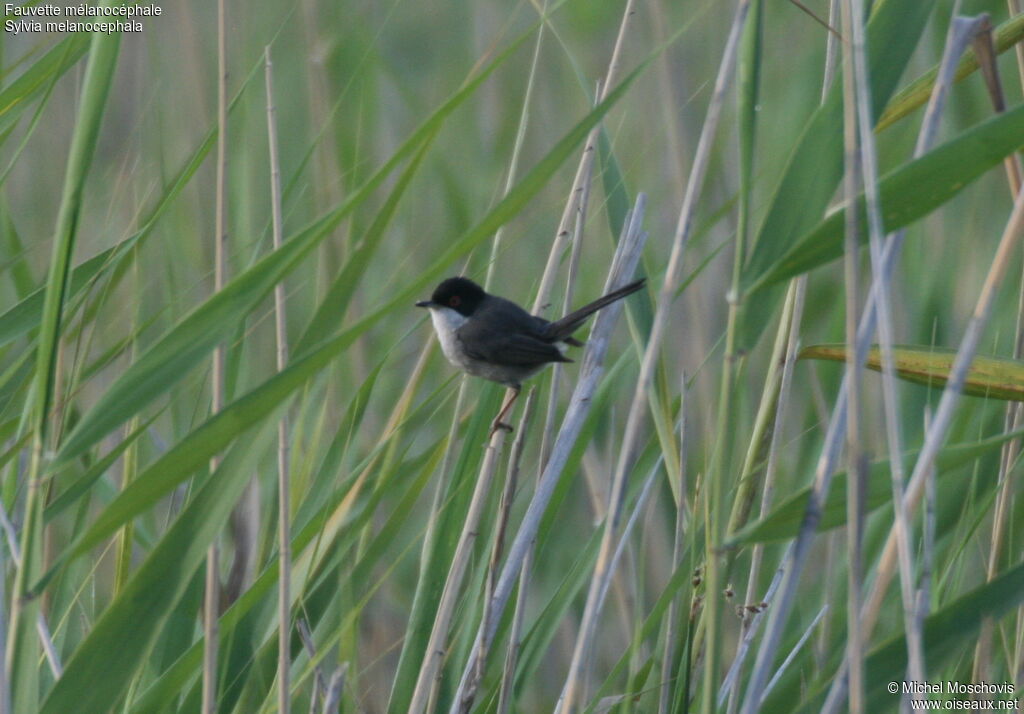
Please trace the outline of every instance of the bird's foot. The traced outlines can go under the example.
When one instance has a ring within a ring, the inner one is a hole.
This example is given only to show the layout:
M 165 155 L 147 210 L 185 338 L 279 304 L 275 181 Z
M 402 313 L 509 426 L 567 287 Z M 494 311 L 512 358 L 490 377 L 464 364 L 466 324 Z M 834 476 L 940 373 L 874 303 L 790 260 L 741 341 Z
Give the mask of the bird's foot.
M 512 433 L 514 430 L 513 426 L 507 423 L 500 421 L 495 421 L 492 425 L 490 432 L 490 436 L 499 431 L 504 431 L 507 433 Z

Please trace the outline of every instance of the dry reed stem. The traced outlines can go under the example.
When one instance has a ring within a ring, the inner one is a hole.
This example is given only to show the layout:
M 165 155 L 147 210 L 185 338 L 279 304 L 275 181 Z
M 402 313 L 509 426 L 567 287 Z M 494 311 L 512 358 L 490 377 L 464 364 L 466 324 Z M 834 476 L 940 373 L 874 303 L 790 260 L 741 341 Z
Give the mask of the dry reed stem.
M 936 529 L 935 511 L 936 495 L 936 470 L 933 466 L 927 475 L 925 512 L 922 533 L 922 549 L 921 568 L 915 613 L 915 617 L 923 629 L 923 624 L 930 611 L 931 593 L 931 582 L 934 565 L 934 549 Z M 931 416 L 931 407 L 926 407 L 924 413 L 924 426 L 925 432 L 930 428 Z
M 348 663 L 345 663 L 333 673 L 327 689 L 322 710 L 322 714 L 334 714 L 339 710 L 346 677 L 348 669 Z
M 215 292 L 219 292 L 224 286 L 226 274 L 227 211 L 226 206 L 227 83 L 225 0 L 218 0 L 217 12 L 218 22 L 218 49 L 217 122 L 218 126 L 216 170 L 215 266 L 214 270 Z M 217 687 L 217 664 L 220 599 L 219 547 L 215 539 L 207 551 L 203 614 L 204 647 L 203 651 L 202 714 L 213 714 L 216 709 Z M 213 355 L 211 412 L 215 414 L 224 406 L 224 371 L 225 349 L 222 343 L 216 347 Z M 211 473 L 216 470 L 220 458 L 214 457 L 211 461 Z
M 588 135 L 573 184 L 549 253 L 548 259 L 532 309 L 533 314 L 540 314 L 548 304 L 558 264 L 568 233 L 568 222 L 586 210 L 583 202 L 589 194 L 589 182 L 599 129 L 598 125 Z M 635 0 L 628 0 L 603 86 L 607 88 L 613 81 L 617 70 L 621 62 L 620 57 L 628 21 L 633 13 L 632 6 Z M 471 687 L 466 669 L 452 708 L 461 706 L 461 701 L 470 695 L 467 690 Z M 499 449 L 504 440 L 504 433 L 500 430 L 495 430 L 490 437 L 489 449 Z M 469 662 L 474 667 L 483 667 L 483 661 L 489 648 L 486 643 L 476 652 L 481 661 L 477 663 Z M 534 71 L 540 50 L 539 36 L 534 56 Z M 427 657 L 433 656 L 436 650 L 428 644 Z M 488 269 L 488 280 L 493 273 L 494 261 Z M 526 117 L 525 110 L 520 120 L 525 123 Z M 483 623 L 482 628 L 486 630 L 491 623 Z M 571 295 L 571 276 L 567 297 Z M 604 97 L 602 91 L 597 98 L 598 102 Z M 439 660 L 436 664 L 438 676 L 440 672 Z M 491 603 L 487 603 L 484 610 L 489 611 Z M 421 668 L 420 677 L 424 674 L 425 665 Z M 416 690 L 421 689 L 418 679 Z M 410 713 L 418 710 L 410 708 Z M 416 693 L 412 701 L 416 702 Z M 495 245 L 494 254 L 498 251 Z
M 736 60 L 739 39 L 749 8 L 749 0 L 740 0 L 729 33 L 712 96 L 702 130 L 686 192 L 680 212 L 666 275 L 658 299 L 651 329 L 626 424 L 610 495 L 608 515 L 571 663 L 558 712 L 564 714 L 573 710 L 585 657 L 598 622 L 600 581 L 609 567 L 612 543 L 622 509 L 626 478 L 631 469 L 639 433 L 640 423 L 648 401 L 648 394 L 668 320 L 668 315 L 680 277 L 683 255 L 691 233 L 697 198 L 703 183 L 726 92 L 730 83 Z
M 574 672 L 578 676 L 585 651 L 581 651 L 581 638 L 594 621 L 600 608 L 599 602 L 603 602 L 602 585 L 605 581 L 604 575 L 612 570 L 612 561 L 611 554 L 613 531 L 619 519 L 625 498 L 624 477 L 613 480 L 608 507 L 604 520 L 605 529 L 588 596 L 588 606 L 584 612 L 569 673 L 562 696 L 562 700 L 556 710 L 561 712 L 570 711 L 572 706 Z M 632 214 L 625 230 L 629 233 L 640 233 L 644 202 L 641 195 L 637 202 L 637 208 Z M 594 613 L 588 618 L 588 611 Z
M 516 135 L 510 159 L 503 195 L 507 195 L 514 187 L 518 172 L 518 168 L 527 129 L 529 116 L 529 108 L 531 101 L 543 42 L 544 30 L 545 26 L 542 22 L 537 31 L 537 39 L 535 45 L 523 98 L 522 107 L 517 127 Z M 488 263 L 484 286 L 487 290 L 491 287 L 503 236 L 505 227 L 501 225 L 495 233 L 491 248 L 490 259 Z M 542 13 L 546 13 L 547 5 L 547 0 L 545 0 Z
M 454 557 L 435 616 L 425 655 L 419 671 L 409 711 L 416 712 L 421 709 L 432 712 L 441 673 L 443 643 L 447 636 L 448 622 L 441 621 L 442 607 L 446 610 L 454 606 L 454 602 L 446 603 L 446 597 L 455 599 L 459 591 L 463 574 L 456 567 Z M 542 24 L 534 49 L 528 81 L 503 193 L 507 194 L 515 184 L 519 160 L 525 139 L 529 115 L 528 111 L 542 47 L 543 29 Z M 501 451 L 505 437 L 504 431 L 496 428 L 489 436 L 488 450 L 478 478 L 478 488 L 473 497 L 474 504 L 478 493 L 484 494 L 479 489 L 485 467 L 491 470 L 487 480 L 492 477 L 496 462 L 488 464 L 488 456 Z M 499 254 L 503 231 L 503 226 L 495 234 L 484 284 L 485 288 L 490 288 Z M 467 378 L 463 375 L 460 385 L 454 418 L 449 433 L 449 444 L 454 444 L 462 404 L 464 399 Z M 469 520 L 474 512 L 471 504 L 458 545 L 455 558 L 458 558 L 459 547 L 475 539 L 478 524 Z M 432 513 L 436 513 L 443 491 L 443 483 L 447 480 L 443 476 L 436 492 Z M 452 451 L 449 447 L 443 460 L 442 474 L 447 474 Z M 425 548 L 433 541 L 432 535 L 435 519 L 431 517 Z M 450 620 L 451 610 L 444 619 Z M 453 582 L 452 577 L 457 577 L 458 582 Z
M 577 192 L 573 190 L 567 200 L 567 204 L 575 203 L 575 209 L 571 242 L 571 250 L 562 305 L 562 314 L 568 314 L 572 309 L 572 302 L 582 248 L 582 243 L 590 197 L 591 183 L 589 174 Z M 553 433 L 557 409 L 558 394 L 563 365 L 556 362 L 553 366 L 551 384 L 549 391 L 545 422 L 540 452 L 540 466 L 543 467 L 550 450 L 550 439 Z M 604 95 L 602 84 L 599 80 L 595 88 L 595 107 Z M 548 256 L 558 248 L 553 244 Z M 593 132 L 588 138 L 588 147 L 593 136 Z
M 278 658 L 277 667 L 278 689 L 278 714 L 290 713 L 290 590 L 291 564 L 289 451 L 288 445 L 289 431 L 287 415 L 283 414 L 278 423 L 277 469 L 279 574 L 278 579 Z M 271 180 L 272 236 L 274 251 L 282 246 L 282 225 L 280 171 L 277 136 L 276 111 L 273 86 L 273 70 L 269 45 L 264 48 L 268 137 Z M 278 371 L 285 369 L 288 359 L 288 351 L 285 306 L 285 286 L 278 282 L 274 290 L 276 365 Z
M 686 479 L 687 449 L 688 443 L 686 439 L 687 378 L 685 370 L 680 370 L 679 440 L 680 488 L 675 500 L 675 518 L 673 532 L 673 542 L 672 561 L 668 572 L 674 572 L 682 565 L 682 553 L 686 522 L 690 514 L 687 499 Z M 674 654 L 677 646 L 677 629 L 682 607 L 682 595 L 677 593 L 670 604 L 666 624 L 666 632 L 661 665 L 661 682 L 659 694 L 658 714 L 667 714 L 670 704 L 672 672 L 672 666 L 675 660 Z
M 1004 444 L 1001 451 L 997 490 L 985 581 L 990 582 L 996 576 L 1003 549 L 1013 481 L 1009 477 L 1009 473 L 1019 454 L 1020 444 L 1019 438 Z M 1007 107 L 996 60 L 991 23 L 987 14 L 983 14 L 980 18 L 979 30 L 972 43 L 995 113 L 1003 113 Z M 986 618 L 982 623 L 975 651 L 974 673 L 971 679 L 976 682 L 988 679 L 988 653 L 991 647 L 992 633 L 992 621 Z M 1018 304 L 1013 351 L 1013 359 L 1020 359 L 1024 345 L 1024 275 L 1018 290 Z M 1003 160 L 1011 196 L 1016 196 L 1021 187 L 1021 166 L 1018 154 L 1012 154 Z M 1020 428 L 1024 411 L 1020 403 L 1010 403 L 1006 407 L 1004 421 L 1004 433 Z
M 539 314 L 547 306 L 554 283 L 558 263 L 566 241 L 569 237 L 569 227 L 574 215 L 584 183 L 589 182 L 600 127 L 598 123 L 588 135 L 567 202 L 563 210 L 533 306 L 533 314 Z M 621 54 L 629 21 L 634 13 L 633 7 L 636 0 L 626 0 L 626 4 L 607 71 L 601 84 L 602 90 L 595 103 L 599 103 L 603 99 L 609 87 L 613 86 L 621 63 Z
M 566 205 L 575 204 L 573 235 L 571 239 L 571 255 L 566 277 L 566 286 L 563 302 L 563 315 L 571 312 L 573 291 L 577 274 L 586 215 L 589 202 L 591 183 L 588 175 L 580 187 L 578 199 L 575 187 L 571 192 Z M 552 373 L 540 452 L 540 467 L 542 468 L 548 457 L 557 415 L 558 395 L 562 372 L 562 365 L 556 362 L 552 367 Z M 595 94 L 595 107 L 603 93 L 599 81 Z M 549 252 L 549 258 L 558 248 L 554 243 Z M 588 147 L 593 136 L 588 136 Z
M 443 662 L 447 653 L 446 642 L 450 624 L 479 531 L 480 520 L 486 505 L 504 441 L 504 430 L 495 430 L 486 448 L 469 507 L 438 605 L 423 661 L 408 710 L 412 714 L 433 710 L 431 704 L 441 680 Z
M 908 516 L 902 505 L 905 476 L 902 459 L 903 449 L 893 353 L 894 333 L 889 279 L 884 277 L 882 246 L 884 238 L 878 187 L 879 174 L 873 126 L 868 72 L 864 48 L 864 10 L 862 0 L 851 0 L 851 30 L 855 78 L 857 120 L 864 173 L 863 179 L 865 192 L 871 262 L 873 271 L 883 275 L 877 284 L 878 332 L 882 361 L 882 391 L 894 508 L 894 526 L 897 536 L 903 609 L 908 651 L 908 677 L 914 681 L 925 681 L 923 635 L 913 615 L 915 606 L 914 565 L 911 550 L 912 531 Z
M 849 664 L 848 708 L 851 714 L 862 714 L 864 710 L 864 639 L 857 625 L 863 576 L 864 495 L 867 477 L 865 457 L 861 440 L 861 401 L 863 372 L 855 350 L 847 350 L 845 376 L 848 384 L 846 446 L 847 478 L 846 517 L 847 591 L 847 625 L 846 660 Z M 862 167 L 858 133 L 853 42 L 846 42 L 842 44 L 844 172 L 843 193 L 847 206 L 854 206 L 863 183 Z M 858 322 L 860 267 L 859 235 L 861 231 L 859 211 L 847 209 L 845 216 L 844 249 L 845 317 L 845 339 L 848 346 L 855 345 Z M 851 35 L 853 20 L 852 0 L 845 0 L 841 6 L 842 27 L 847 36 Z M 884 302 L 882 284 L 879 280 L 879 306 Z
M 769 693 L 781 678 L 785 671 L 795 658 L 814 630 L 826 613 L 829 607 L 827 602 L 819 611 L 796 644 L 788 654 L 784 661 L 780 664 L 779 668 L 766 685 L 765 694 Z
M 318 701 L 325 696 L 328 688 L 327 680 L 317 652 L 309 624 L 305 618 L 299 618 L 296 623 L 296 629 L 310 662 L 315 662 L 313 675 L 314 685 L 310 700 L 310 711 L 315 711 Z
M 529 588 L 535 541 L 530 544 L 524 556 L 520 573 L 516 599 L 510 631 L 508 647 L 503 665 L 501 682 L 499 688 L 499 698 L 496 714 L 507 714 L 510 710 L 514 686 L 514 677 L 521 641 L 522 624 L 524 619 L 526 598 Z
M 945 390 L 935 422 L 929 431 L 904 495 L 903 508 L 911 515 L 919 503 L 931 464 L 944 439 L 964 378 L 988 315 L 994 292 L 1006 270 L 1006 261 L 1014 240 L 1013 233 L 1020 228 L 1015 225 L 1021 194 L 1018 195 L 1014 211 L 1001 239 L 997 254 L 984 284 L 974 312 L 965 332 Z M 955 18 L 950 28 L 950 36 L 945 49 L 940 73 L 919 138 L 917 155 L 924 152 L 924 142 L 934 138 L 939 111 L 944 100 L 956 61 L 977 30 L 978 19 Z M 870 593 L 863 606 L 859 618 L 861 630 L 869 637 L 877 620 L 885 593 L 893 575 L 897 544 L 895 523 L 887 538 Z M 845 685 L 846 664 L 844 661 L 834 681 L 823 711 L 834 712 L 838 708 Z M 889 238 L 901 240 L 905 231 L 900 231 Z
M 481 621 L 484 628 L 489 627 L 492 615 L 491 601 L 496 573 L 500 564 L 512 502 L 515 497 L 522 454 L 525 444 L 525 439 L 532 417 L 535 388 L 531 388 L 527 395 L 515 440 L 512 446 L 506 472 L 506 478 L 500 501 L 494 540 L 487 571 L 484 590 L 484 606 Z M 477 691 L 485 673 L 487 650 L 482 648 L 478 651 L 474 675 L 459 705 L 459 711 L 464 714 L 470 711 Z
M 1024 678 L 1024 608 L 1018 608 L 1015 648 L 1010 672 L 1014 674 L 1017 687 Z M 1018 304 L 1017 337 L 1014 355 L 1019 358 L 1021 352 L 1024 348 L 1024 328 L 1021 323 L 1024 319 L 1024 276 L 1022 276 Z M 1024 87 L 1024 45 L 1018 42 L 1015 47 L 1017 61 L 1018 77 Z M 1020 0 L 1006 0 L 1011 17 L 1021 14 L 1024 9 Z M 1017 414 L 1018 420 L 1014 422 L 1019 425 L 1024 418 L 1024 410 L 1018 409 Z
M 791 281 L 784 310 L 790 305 L 789 295 L 793 295 L 792 314 L 789 329 L 782 380 L 776 405 L 776 412 L 761 500 L 760 517 L 764 517 L 771 502 L 777 468 L 779 442 L 791 389 L 792 374 L 799 345 L 799 329 L 802 319 L 806 291 L 807 275 L 801 275 Z M 744 620 L 742 637 L 730 671 L 722 685 L 719 702 L 729 692 L 729 714 L 736 712 L 739 704 L 739 688 L 729 682 L 732 677 L 738 684 L 740 672 L 758 628 L 764 617 L 764 609 L 760 608 L 749 620 Z M 838 33 L 829 33 L 827 37 L 820 102 L 824 104 L 832 85 L 836 71 L 839 37 Z M 754 603 L 764 547 L 759 542 L 753 549 L 745 604 Z M 781 581 L 784 570 L 781 566 L 776 572 L 763 601 L 770 602 Z M 836 24 L 840 13 L 840 0 L 831 0 L 828 21 L 830 28 Z M 789 557 L 784 554 L 783 563 Z
M 791 391 L 793 369 L 799 348 L 799 327 L 802 319 L 806 290 L 806 278 L 800 277 L 790 282 L 779 330 L 779 338 L 785 337 L 785 342 L 781 380 L 775 402 L 775 412 L 758 518 L 766 518 L 771 506 L 778 463 L 778 456 L 782 429 Z M 739 702 L 739 689 L 734 686 L 739 680 L 739 673 L 763 613 L 763 607 L 752 615 L 744 609 L 743 620 L 737 652 L 729 672 L 719 691 L 719 706 L 723 703 L 725 696 L 729 695 L 729 712 L 735 712 Z M 752 550 L 750 571 L 747 580 L 748 585 L 743 606 L 751 605 L 756 602 L 771 602 L 771 592 L 781 580 L 781 571 L 777 571 L 767 595 L 763 598 L 758 599 L 756 590 L 763 557 L 764 545 L 758 542 Z
M 491 605 L 494 616 L 489 626 L 479 628 L 456 693 L 454 701 L 458 702 L 463 695 L 474 668 L 477 654 L 482 647 L 489 649 L 495 633 L 497 623 L 511 594 L 516 579 L 532 546 L 543 515 L 552 497 L 560 476 L 592 405 L 592 398 L 597 388 L 612 331 L 622 308 L 621 302 L 617 302 L 598 312 L 585 350 L 576 387 L 552 449 L 551 455 L 541 474 L 536 491 L 520 524 L 495 589 Z M 610 291 L 626 284 L 635 272 L 646 237 L 642 231 L 626 231 L 619 241 L 605 290 Z M 636 225 L 642 220 L 643 195 L 637 198 Z
M 932 425 L 911 475 L 904 501 L 904 507 L 911 511 L 915 509 L 921 498 L 928 472 L 933 466 L 935 458 L 944 441 L 952 421 L 953 410 L 960 398 L 967 372 L 990 314 L 995 295 L 1008 267 L 1009 258 L 1024 224 L 1024 192 L 1020 192 L 1014 204 L 1014 209 L 1003 233 L 995 256 L 964 334 Z M 890 531 L 880 563 L 877 576 L 861 617 L 861 628 L 869 633 L 876 622 L 881 603 L 893 574 L 895 535 Z
M 770 614 L 766 632 L 759 649 L 754 671 L 749 680 L 742 710 L 743 714 L 753 714 L 759 707 L 771 663 L 792 604 L 796 588 L 821 516 L 821 510 L 828 494 L 846 427 L 846 402 L 849 390 L 844 376 L 829 422 L 825 439 L 816 469 L 815 479 L 801 528 L 786 557 L 789 562 L 783 584 Z M 922 156 L 935 142 L 940 116 L 951 86 L 959 52 L 947 41 L 939 75 L 933 89 L 914 151 L 914 158 Z M 882 270 L 875 272 L 871 291 L 865 304 L 854 348 L 859 362 L 863 361 L 875 329 L 877 296 L 875 286 L 880 279 L 888 279 L 900 250 L 906 232 L 904 228 L 888 236 L 883 252 Z M 836 680 L 845 678 L 845 664 Z

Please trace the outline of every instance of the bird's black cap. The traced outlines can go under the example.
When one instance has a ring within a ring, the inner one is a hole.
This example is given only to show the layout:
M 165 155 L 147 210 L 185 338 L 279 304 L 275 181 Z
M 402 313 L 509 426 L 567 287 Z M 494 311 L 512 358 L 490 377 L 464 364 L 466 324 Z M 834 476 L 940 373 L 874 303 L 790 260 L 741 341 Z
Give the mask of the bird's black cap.
M 466 316 L 471 315 L 476 309 L 486 296 L 486 292 L 476 282 L 461 276 L 449 278 L 441 282 L 434 291 L 430 300 L 417 302 L 416 307 L 445 307 L 453 309 Z

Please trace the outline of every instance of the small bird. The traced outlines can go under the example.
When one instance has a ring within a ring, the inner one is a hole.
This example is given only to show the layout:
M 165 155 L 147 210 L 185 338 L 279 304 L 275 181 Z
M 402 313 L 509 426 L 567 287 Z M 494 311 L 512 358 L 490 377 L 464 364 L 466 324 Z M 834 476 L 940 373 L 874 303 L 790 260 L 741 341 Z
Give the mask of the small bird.
M 500 383 L 513 391 L 492 424 L 492 432 L 498 429 L 512 430 L 502 420 L 519 395 L 522 381 L 534 375 L 549 363 L 572 362 L 565 354 L 569 346 L 583 346 L 572 335 L 592 313 L 642 288 L 646 279 L 637 280 L 590 303 L 554 322 L 532 315 L 512 301 L 488 293 L 472 280 L 461 276 L 448 278 L 439 284 L 429 300 L 417 302 L 416 306 L 428 309 L 444 354 L 450 363 L 470 374 Z

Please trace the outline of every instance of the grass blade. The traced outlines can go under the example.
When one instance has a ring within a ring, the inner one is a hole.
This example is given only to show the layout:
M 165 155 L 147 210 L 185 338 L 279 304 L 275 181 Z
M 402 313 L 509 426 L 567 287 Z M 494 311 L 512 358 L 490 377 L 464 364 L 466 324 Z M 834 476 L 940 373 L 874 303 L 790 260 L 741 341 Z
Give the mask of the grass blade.
M 811 489 L 807 486 L 788 497 L 761 520 L 749 524 L 729 537 L 725 547 L 732 547 L 759 542 L 782 541 L 796 536 L 806 511 Z M 1019 430 L 976 442 L 947 445 L 936 460 L 939 472 L 946 473 L 997 451 L 1007 442 L 1024 436 L 1024 430 Z M 846 523 L 846 515 L 844 489 L 846 482 L 845 471 L 835 474 L 832 488 L 822 510 L 822 516 L 818 526 L 819 532 L 842 526 Z M 865 513 L 870 512 L 892 502 L 892 490 L 885 477 L 890 471 L 888 459 L 871 464 L 865 503 Z M 920 450 L 910 450 L 904 453 L 904 462 L 911 466 L 916 459 Z
M 35 711 L 38 698 L 38 667 L 39 643 L 35 630 L 40 611 L 40 601 L 27 597 L 29 584 L 37 578 L 43 564 L 42 497 L 43 452 L 50 447 L 50 408 L 53 396 L 68 275 L 75 244 L 85 184 L 93 158 L 119 51 L 121 33 L 97 33 L 91 36 L 90 54 L 81 91 L 78 118 L 71 144 L 55 231 L 40 328 L 32 400 L 29 404 L 33 437 L 21 548 L 22 558 L 15 577 L 7 651 L 13 710 L 18 711 Z
M 62 714 L 72 711 L 109 711 L 115 707 L 137 668 L 143 664 L 167 618 L 205 558 L 207 548 L 226 523 L 232 509 L 247 484 L 260 451 L 247 442 L 240 442 L 225 457 L 217 471 L 210 476 L 132 577 L 121 593 L 106 609 L 68 663 L 64 673 L 43 703 L 41 714 Z M 260 437 L 252 443 L 266 443 Z M 269 430 L 273 423 L 263 425 Z
M 836 79 L 827 97 L 811 118 L 787 164 L 743 271 L 743 285 L 752 285 L 755 277 L 763 274 L 807 231 L 822 217 L 842 174 L 842 82 Z M 888 0 L 876 5 L 867 26 L 868 74 L 872 82 L 871 104 L 877 115 L 891 96 L 927 22 L 933 5 L 912 0 Z M 780 295 L 778 289 L 755 300 L 747 300 L 740 340 L 741 345 L 752 346 L 774 310 Z
M 912 160 L 893 170 L 880 181 L 879 187 L 885 231 L 890 231 L 903 227 L 923 217 L 949 201 L 969 184 L 993 168 L 1024 145 L 1024 103 L 974 127 L 916 160 Z M 760 289 L 803 273 L 838 258 L 842 253 L 843 228 L 846 211 L 842 209 L 836 211 L 801 237 L 778 259 L 760 275 L 748 274 L 749 295 L 757 294 Z M 862 194 L 856 203 L 864 221 L 864 200 Z
M 1021 361 L 1003 358 L 975 356 L 971 363 L 964 384 L 963 393 L 972 396 L 1024 402 L 1024 365 Z M 931 387 L 944 388 L 956 355 L 955 351 L 947 348 L 934 348 L 926 346 L 894 346 L 893 356 L 897 375 L 905 380 Z M 817 359 L 831 361 L 845 361 L 847 351 L 844 344 L 808 346 L 800 352 L 799 359 Z M 881 371 L 881 357 L 877 347 L 872 347 L 868 352 L 866 366 L 875 371 Z

